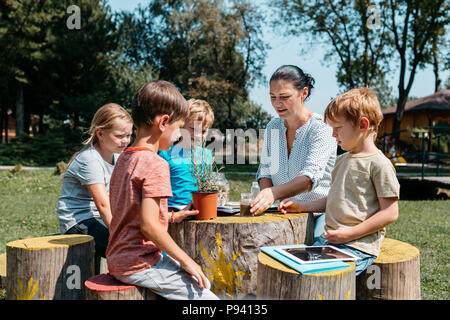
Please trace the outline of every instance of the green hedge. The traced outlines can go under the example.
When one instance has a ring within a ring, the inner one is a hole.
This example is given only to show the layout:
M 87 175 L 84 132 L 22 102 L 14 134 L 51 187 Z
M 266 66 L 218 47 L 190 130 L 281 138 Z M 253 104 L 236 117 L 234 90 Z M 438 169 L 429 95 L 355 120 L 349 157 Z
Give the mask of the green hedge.
M 28 166 L 55 166 L 57 162 L 62 161 L 68 162 L 73 154 L 80 149 L 82 145 L 83 136 L 80 131 L 70 131 L 66 129 L 58 129 L 60 130 L 49 131 L 44 134 L 31 137 L 26 135 L 19 138 L 14 138 L 7 144 L 0 144 L 0 165 L 13 165 L 20 164 Z

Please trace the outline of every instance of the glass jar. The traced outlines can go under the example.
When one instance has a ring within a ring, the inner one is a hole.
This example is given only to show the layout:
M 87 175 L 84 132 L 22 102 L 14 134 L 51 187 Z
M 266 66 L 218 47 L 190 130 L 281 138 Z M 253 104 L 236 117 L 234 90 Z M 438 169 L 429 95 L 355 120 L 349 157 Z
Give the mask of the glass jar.
M 217 206 L 225 206 L 228 201 L 228 198 L 230 187 L 228 180 L 225 177 L 224 173 L 215 173 L 214 172 L 213 177 L 215 179 L 217 187 L 218 187 L 219 194 L 218 195 Z

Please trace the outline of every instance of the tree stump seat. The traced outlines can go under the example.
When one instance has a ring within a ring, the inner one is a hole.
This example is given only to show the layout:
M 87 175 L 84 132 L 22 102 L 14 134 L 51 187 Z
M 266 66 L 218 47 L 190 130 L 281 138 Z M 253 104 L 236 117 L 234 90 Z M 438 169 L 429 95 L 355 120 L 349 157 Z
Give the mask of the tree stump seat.
M 372 265 L 358 276 L 356 282 L 356 299 L 381 300 L 416 300 L 421 299 L 420 286 L 420 254 L 417 248 L 407 243 L 392 239 L 384 238 L 381 248 L 380 253 Z
M 0 254 L 0 289 L 6 287 L 6 253 L 2 253 L 4 254 Z
M 88 279 L 85 283 L 86 300 L 155 300 L 162 299 L 149 289 L 132 285 L 126 284 L 118 280 L 108 273 L 106 274 L 102 274 L 96 275 Z
M 83 284 L 94 272 L 94 244 L 93 237 L 86 235 L 58 235 L 32 238 L 13 241 L 6 244 L 6 255 L 7 259 L 6 300 L 46 300 L 50 299 L 61 300 L 84 300 Z
M 258 253 L 257 290 L 257 299 L 288 300 L 355 300 L 355 263 L 349 262 L 351 268 L 308 274 L 302 274 L 287 266 L 263 252 Z

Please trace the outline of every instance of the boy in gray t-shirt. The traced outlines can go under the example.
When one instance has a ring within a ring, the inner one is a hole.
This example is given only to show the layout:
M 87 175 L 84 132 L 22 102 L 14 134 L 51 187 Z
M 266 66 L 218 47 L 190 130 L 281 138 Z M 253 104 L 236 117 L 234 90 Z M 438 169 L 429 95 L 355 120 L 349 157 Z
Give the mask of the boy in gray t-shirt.
M 359 257 L 356 263 L 355 275 L 358 275 L 372 264 L 379 252 L 385 232 L 385 226 L 395 221 L 398 217 L 399 185 L 394 168 L 390 162 L 374 144 L 378 126 L 382 119 L 381 109 L 376 95 L 367 88 L 358 88 L 345 93 L 334 99 L 327 107 L 325 111 L 325 120 L 333 128 L 333 135 L 342 149 L 348 152 L 338 157 L 332 173 L 332 180 L 330 190 L 327 197 L 311 202 L 300 202 L 290 199 L 285 200 L 279 205 L 282 212 L 292 211 L 317 212 L 325 209 L 325 233 L 319 237 L 315 239 L 314 245 L 333 245 Z

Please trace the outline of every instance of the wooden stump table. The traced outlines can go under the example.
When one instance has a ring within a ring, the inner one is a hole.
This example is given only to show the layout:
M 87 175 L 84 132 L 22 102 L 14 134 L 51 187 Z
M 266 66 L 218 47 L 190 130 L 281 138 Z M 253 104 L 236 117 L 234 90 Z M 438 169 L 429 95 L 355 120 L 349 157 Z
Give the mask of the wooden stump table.
M 24 239 L 10 242 L 6 244 L 7 253 L 7 300 L 19 300 L 84 299 L 84 282 L 94 274 L 94 244 L 93 237 L 86 235 L 59 235 L 45 237 Z
M 85 282 L 86 292 L 86 300 L 157 300 L 158 296 L 149 289 L 123 283 L 117 280 L 109 274 L 99 274 L 90 278 Z
M 261 251 L 258 255 L 257 299 L 288 300 L 355 300 L 355 263 L 349 262 L 351 268 L 324 272 L 308 274 L 302 274 L 287 266 Z
M 372 265 L 358 276 L 356 284 L 357 291 L 356 295 L 357 299 L 404 300 L 416 300 L 421 299 L 420 286 L 420 257 L 419 250 L 415 247 L 407 243 L 392 239 L 384 238 L 381 248 L 380 253 Z
M 221 298 L 232 299 L 254 298 L 256 294 L 257 256 L 260 247 L 267 246 L 289 244 L 300 244 L 305 243 L 308 227 L 310 235 L 313 227 L 312 214 L 305 213 L 293 214 L 267 213 L 256 217 L 226 216 L 210 220 L 186 220 L 180 223 L 169 224 L 169 233 L 178 245 L 201 266 L 205 274 L 211 282 L 211 290 Z

